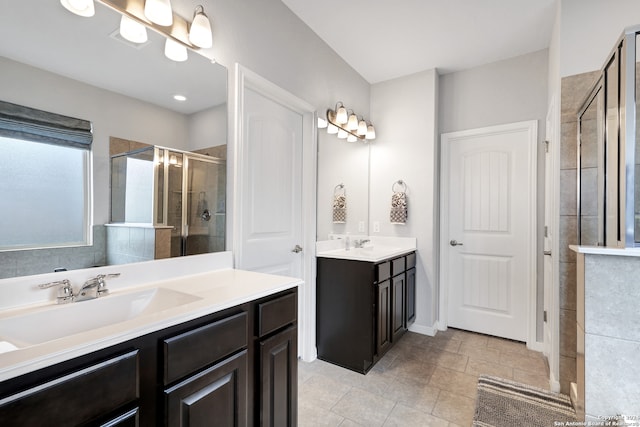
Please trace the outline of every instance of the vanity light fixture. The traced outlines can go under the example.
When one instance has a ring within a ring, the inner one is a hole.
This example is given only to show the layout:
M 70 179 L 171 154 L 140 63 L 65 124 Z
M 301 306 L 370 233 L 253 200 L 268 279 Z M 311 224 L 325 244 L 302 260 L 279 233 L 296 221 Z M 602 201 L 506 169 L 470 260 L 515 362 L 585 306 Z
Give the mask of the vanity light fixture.
M 351 112 L 351 114 L 349 115 L 346 127 L 349 131 L 354 131 L 358 129 L 358 119 L 355 113 Z
M 334 118 L 335 123 L 339 125 L 343 125 L 347 123 L 348 121 L 348 116 L 347 111 L 343 104 L 340 102 L 336 105 L 335 114 L 335 120 Z
M 202 5 L 199 5 L 195 8 L 193 20 L 189 32 L 189 41 L 194 45 L 201 48 L 209 48 L 213 46 L 212 37 L 211 22 L 205 13 Z
M 328 121 L 327 134 L 337 134 L 338 138 L 342 139 L 346 138 L 348 142 L 355 142 L 358 140 L 365 142 L 376 138 L 375 130 L 374 126 L 363 118 L 359 119 L 356 113 L 351 110 L 347 111 L 347 109 L 342 102 L 337 102 L 335 110 L 328 109 L 326 113 L 327 123 Z
M 166 57 L 174 61 L 179 62 L 185 62 L 188 58 L 188 53 L 186 47 L 170 38 L 166 38 L 165 47 L 164 52 Z
M 317 127 L 320 129 L 327 128 L 328 124 L 327 120 L 321 117 L 318 117 L 317 120 Z
M 165 54 L 168 58 L 178 62 L 186 61 L 188 56 L 187 48 L 197 51 L 202 48 L 208 48 L 212 46 L 211 22 L 204 12 L 204 8 L 200 4 L 195 9 L 192 23 L 173 12 L 170 0 L 97 0 L 98 2 L 122 15 L 119 31 L 121 37 L 129 41 L 140 45 L 147 42 L 147 27 L 167 38 L 165 45 Z M 95 15 L 94 0 L 60 0 L 61 4 L 67 9 L 80 16 L 89 17 Z M 215 62 L 205 51 L 201 54 Z
M 144 13 L 145 17 L 150 21 L 161 26 L 171 26 L 173 23 L 173 13 L 170 0 L 145 0 Z
M 141 44 L 147 42 L 148 38 L 147 34 L 146 27 L 138 22 L 132 19 L 126 15 L 122 15 L 120 23 L 119 31 L 121 36 L 125 39 L 134 43 Z
M 77 15 L 85 17 L 89 17 L 94 16 L 95 12 L 94 1 L 92 0 L 61 0 L 61 5 L 71 12 Z

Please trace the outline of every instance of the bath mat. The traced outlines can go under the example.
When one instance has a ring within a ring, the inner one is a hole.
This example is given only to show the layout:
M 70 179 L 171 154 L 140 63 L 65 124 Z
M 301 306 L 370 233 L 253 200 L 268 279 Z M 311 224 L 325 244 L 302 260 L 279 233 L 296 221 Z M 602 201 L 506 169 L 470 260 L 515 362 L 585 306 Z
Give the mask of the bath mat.
M 478 381 L 475 413 L 472 426 L 483 427 L 544 427 L 557 425 L 561 422 L 576 421 L 576 415 L 568 396 L 556 393 L 504 379 L 488 376 L 481 376 Z

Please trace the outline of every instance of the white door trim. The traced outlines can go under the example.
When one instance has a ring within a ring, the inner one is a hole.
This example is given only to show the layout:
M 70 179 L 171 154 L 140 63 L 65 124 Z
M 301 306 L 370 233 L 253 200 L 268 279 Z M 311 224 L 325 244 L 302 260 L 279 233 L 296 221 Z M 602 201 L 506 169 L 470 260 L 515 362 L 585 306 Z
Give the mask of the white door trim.
M 298 354 L 304 361 L 313 361 L 317 355 L 315 340 L 315 251 L 316 229 L 317 146 L 316 112 L 313 106 L 236 62 L 234 77 L 235 82 L 232 100 L 234 116 L 232 131 L 232 159 L 228 173 L 232 177 L 231 194 L 228 198 L 231 202 L 228 211 L 228 228 L 232 235 L 230 239 L 234 256 L 234 265 L 240 265 L 243 255 L 241 222 L 232 220 L 241 207 L 241 198 L 237 190 L 242 188 L 246 157 L 243 133 L 245 89 L 250 89 L 302 115 L 303 119 L 302 212 L 303 254 L 303 273 L 304 285 L 299 287 L 298 327 L 300 337 Z
M 449 205 L 449 140 L 475 136 L 522 130 L 527 130 L 529 135 L 528 142 L 528 169 L 530 216 L 530 228 L 527 234 L 532 245 L 527 248 L 527 254 L 526 258 L 529 265 L 529 280 L 528 289 L 529 303 L 527 307 L 527 347 L 534 349 L 541 349 L 536 339 L 536 231 L 537 217 L 536 213 L 537 199 L 537 129 L 539 123 L 535 120 L 507 124 L 442 134 L 441 138 L 440 207 L 440 246 L 439 305 L 438 326 L 439 330 L 446 330 L 448 326 L 448 317 L 447 313 L 449 280 L 448 274 L 449 256 L 449 214 L 446 210 Z

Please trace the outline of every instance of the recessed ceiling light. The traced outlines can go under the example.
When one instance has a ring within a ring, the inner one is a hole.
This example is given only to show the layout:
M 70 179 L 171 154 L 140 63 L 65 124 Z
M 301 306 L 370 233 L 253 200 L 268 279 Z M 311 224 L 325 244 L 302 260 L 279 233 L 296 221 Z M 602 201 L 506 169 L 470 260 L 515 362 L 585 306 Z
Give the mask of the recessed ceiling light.
M 177 101 L 181 101 L 182 102 L 187 100 L 186 96 L 177 94 L 172 97 Z

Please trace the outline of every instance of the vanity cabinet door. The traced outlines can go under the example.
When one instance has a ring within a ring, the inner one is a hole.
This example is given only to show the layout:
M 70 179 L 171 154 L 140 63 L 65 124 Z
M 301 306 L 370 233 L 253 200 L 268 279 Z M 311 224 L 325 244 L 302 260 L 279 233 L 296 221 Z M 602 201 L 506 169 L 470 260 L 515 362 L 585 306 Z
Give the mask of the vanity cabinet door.
M 260 371 L 259 376 L 260 398 L 260 426 L 269 427 L 296 427 L 297 421 L 297 327 L 292 326 L 265 340 L 260 342 Z
M 62 426 L 70 426 L 94 423 L 98 420 L 106 418 L 121 408 L 134 405 L 139 397 L 138 349 L 125 353 L 72 372 L 39 385 L 0 400 L 0 426 L 37 426 L 41 425 Z
M 410 268 L 406 273 L 406 325 L 407 325 L 415 320 L 416 308 L 416 268 Z
M 391 343 L 391 280 L 387 280 L 377 285 L 377 338 L 376 347 L 378 357 L 381 357 L 388 349 Z
M 247 350 L 242 351 L 203 371 L 190 377 L 165 391 L 165 425 L 172 427 L 213 426 L 216 427 L 242 427 L 247 426 Z
M 392 308 L 391 313 L 392 341 L 395 342 L 403 335 L 406 330 L 405 315 L 405 300 L 406 278 L 404 271 L 403 273 L 397 276 L 393 277 L 392 282 L 391 297 L 392 295 L 391 304 Z

